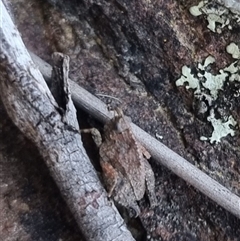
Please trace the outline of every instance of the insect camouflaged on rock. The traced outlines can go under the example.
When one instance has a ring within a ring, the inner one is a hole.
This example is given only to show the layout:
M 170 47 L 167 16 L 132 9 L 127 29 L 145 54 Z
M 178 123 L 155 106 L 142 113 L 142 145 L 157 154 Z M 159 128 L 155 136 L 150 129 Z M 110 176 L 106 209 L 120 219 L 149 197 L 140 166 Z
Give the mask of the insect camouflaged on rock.
M 147 159 L 149 159 L 150 155 L 147 151 L 136 139 L 132 132 L 129 118 L 125 116 L 120 108 L 116 108 L 114 117 L 104 125 L 104 140 L 101 144 L 97 136 L 96 131 L 91 131 L 94 135 L 98 142 L 100 158 L 100 162 L 103 173 L 103 178 L 110 198 L 111 196 L 117 203 L 129 209 L 133 209 L 136 217 L 141 213 L 137 202 L 144 197 L 145 192 L 147 193 L 151 207 L 156 206 L 155 185 L 155 180 L 153 171 Z

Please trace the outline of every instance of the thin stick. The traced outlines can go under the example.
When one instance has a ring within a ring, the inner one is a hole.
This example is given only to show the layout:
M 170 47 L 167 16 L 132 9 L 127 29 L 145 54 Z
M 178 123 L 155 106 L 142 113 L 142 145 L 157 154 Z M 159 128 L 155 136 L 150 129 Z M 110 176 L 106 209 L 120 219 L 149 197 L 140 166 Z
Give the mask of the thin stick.
M 226 188 L 203 172 L 167 147 L 134 124 L 131 125 L 134 133 L 138 139 L 146 148 L 149 151 L 156 162 L 165 166 L 177 175 L 193 186 L 218 204 L 239 218 L 240 218 L 240 197 L 239 197 L 231 192 Z M 104 123 L 112 117 L 112 113 L 108 111 L 106 105 L 100 100 L 72 81 L 70 81 L 70 86 L 74 103 L 77 107 L 83 109 L 97 119 Z M 39 67 L 47 82 L 50 78 L 51 66 L 46 63 L 38 57 L 31 53 L 31 55 L 34 61 Z

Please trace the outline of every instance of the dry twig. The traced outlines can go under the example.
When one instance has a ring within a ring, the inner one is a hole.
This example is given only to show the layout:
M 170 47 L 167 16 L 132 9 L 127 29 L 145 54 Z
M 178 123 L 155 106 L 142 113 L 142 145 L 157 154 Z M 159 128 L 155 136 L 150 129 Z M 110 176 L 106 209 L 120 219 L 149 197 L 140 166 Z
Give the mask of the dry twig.
M 66 107 L 64 114 L 59 111 L 59 107 L 37 67 L 32 61 L 23 43 L 19 34 L 1 1 L 0 2 L 0 8 L 2 11 L 2 20 L 0 40 L 0 96 L 7 112 L 13 122 L 24 134 L 28 138 L 36 145 L 68 205 L 87 240 L 98 240 L 102 241 L 111 240 L 119 241 L 123 240 L 130 241 L 134 240 L 124 223 L 113 203 L 108 200 L 107 195 L 101 184 L 93 167 L 82 145 L 75 109 L 72 103 L 71 98 L 67 98 Z

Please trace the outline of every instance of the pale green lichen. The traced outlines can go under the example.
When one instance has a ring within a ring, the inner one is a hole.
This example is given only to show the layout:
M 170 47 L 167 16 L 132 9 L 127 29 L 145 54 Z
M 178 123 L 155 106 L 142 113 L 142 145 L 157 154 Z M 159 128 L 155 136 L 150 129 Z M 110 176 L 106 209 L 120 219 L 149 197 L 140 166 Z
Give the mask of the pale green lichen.
M 233 43 L 231 43 L 226 47 L 226 51 L 233 56 L 231 57 L 235 59 L 240 59 L 240 51 L 238 45 L 232 42 Z
M 199 10 L 205 5 L 207 1 L 200 1 L 198 5 L 197 6 L 193 6 L 189 9 L 190 13 L 194 16 L 198 16 L 202 15 L 202 11 Z
M 192 75 L 191 73 L 191 69 L 186 66 L 183 66 L 182 69 L 182 76 L 176 81 L 176 85 L 179 86 L 183 85 L 188 83 L 188 85 L 186 85 L 186 88 L 189 89 L 196 89 L 195 92 L 196 94 L 196 92 L 200 92 L 200 87 L 199 80 Z
M 209 56 L 205 59 L 204 64 L 198 63 L 198 69 L 203 70 L 205 70 L 207 66 L 215 62 L 215 58 L 211 56 Z
M 239 61 L 236 61 L 234 62 L 230 65 L 228 67 L 224 68 L 224 71 L 231 73 L 230 78 L 229 76 L 229 81 L 231 82 L 236 81 L 240 82 L 240 74 Z
M 240 15 L 235 12 L 234 13 L 228 8 L 222 5 L 221 5 L 215 1 L 210 1 L 206 0 L 204 1 L 200 1 L 198 5 L 194 6 L 192 6 L 189 10 L 192 15 L 197 17 L 203 14 L 207 19 L 208 23 L 208 26 L 207 26 L 210 30 L 214 32 L 221 33 L 223 27 L 228 26 L 229 29 L 233 28 L 230 24 L 231 20 L 232 21 L 240 22 Z
M 213 100 L 217 99 L 219 90 L 221 90 L 228 74 L 222 70 L 220 70 L 220 74 L 216 75 L 216 76 L 208 72 L 205 72 L 203 75 L 199 74 L 199 77 L 205 77 L 206 81 L 201 83 L 203 85 L 205 89 L 209 89 L 210 91 L 210 95 L 212 96 Z
M 210 91 L 210 96 L 213 100 L 217 99 L 218 91 L 221 89 L 228 75 L 229 74 L 220 69 L 220 74 L 216 75 L 214 75 L 206 70 L 209 64 L 211 64 L 215 62 L 215 60 L 212 56 L 208 56 L 204 62 L 204 64 L 198 64 L 198 67 L 199 71 L 197 74 L 198 79 L 191 74 L 191 70 L 189 67 L 185 66 L 182 67 L 182 76 L 176 81 L 176 85 L 179 86 L 186 84 L 186 88 L 189 89 L 195 89 L 195 92 L 194 90 L 195 95 L 201 93 L 201 86 Z
M 209 139 L 210 143 L 215 143 L 213 142 L 219 143 L 222 137 L 225 137 L 230 134 L 232 136 L 234 136 L 235 133 L 233 129 L 230 128 L 230 124 L 232 126 L 236 126 L 237 123 L 232 116 L 229 116 L 227 122 L 224 122 L 220 119 L 215 119 L 214 111 L 212 109 L 207 119 L 212 125 L 214 129 L 211 137 L 203 137 L 205 136 L 200 137 L 200 140 L 204 141 Z
M 229 67 L 224 68 L 224 71 L 231 73 L 231 76 L 229 77 L 229 81 L 239 81 L 240 83 L 240 69 L 239 65 L 240 55 L 240 50 L 237 44 L 232 42 L 226 47 L 226 51 L 230 54 L 231 54 L 234 59 L 239 59 L 228 66 Z
M 211 73 L 209 66 L 216 61 L 212 56 L 208 56 L 203 63 L 198 63 L 197 67 L 195 70 L 195 75 L 193 74 L 191 68 L 184 66 L 182 68 L 182 75 L 176 82 L 176 86 L 184 86 L 188 89 L 193 89 L 195 98 L 201 100 L 204 98 L 208 103 L 211 109 L 210 114 L 207 119 L 212 125 L 214 130 L 210 137 L 205 137 L 203 136 L 199 139 L 204 140 L 208 140 L 212 143 L 216 142 L 220 142 L 221 138 L 227 136 L 229 133 L 232 137 L 235 133 L 231 126 L 236 126 L 236 122 L 232 116 L 225 117 L 225 120 L 219 119 L 215 119 L 214 110 L 217 106 L 212 106 L 213 101 L 217 100 L 218 96 L 220 90 L 224 91 L 223 88 L 225 82 L 228 81 L 240 81 L 240 73 L 239 60 L 235 61 L 225 68 L 220 70 L 218 74 L 215 75 Z M 227 47 L 229 55 L 233 53 L 233 42 L 232 45 Z M 237 51 L 234 44 L 234 54 L 238 53 L 239 49 Z M 238 58 L 240 59 L 240 55 Z

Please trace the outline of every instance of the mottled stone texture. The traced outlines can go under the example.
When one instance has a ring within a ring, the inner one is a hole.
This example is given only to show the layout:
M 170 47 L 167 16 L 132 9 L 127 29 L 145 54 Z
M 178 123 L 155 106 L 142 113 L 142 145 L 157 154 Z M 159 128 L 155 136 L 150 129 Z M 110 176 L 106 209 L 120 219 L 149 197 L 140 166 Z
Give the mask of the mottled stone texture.
M 70 68 L 70 77 L 94 94 L 105 94 L 119 98 L 124 104 L 124 112 L 130 116 L 134 122 L 151 134 L 160 138 L 162 142 L 200 168 L 205 172 L 238 195 L 240 195 L 239 178 L 240 172 L 239 131 L 234 137 L 228 136 L 218 145 L 200 141 L 200 136 L 210 134 L 213 126 L 207 121 L 207 116 L 198 117 L 198 104 L 191 90 L 187 90 L 183 87 L 176 88 L 175 81 L 181 76 L 181 66 L 187 65 L 193 68 L 210 54 L 215 57 L 217 63 L 212 66 L 214 74 L 227 65 L 232 61 L 230 56 L 226 53 L 225 48 L 231 41 L 236 42 L 240 37 L 239 25 L 235 24 L 232 30 L 224 29 L 221 34 L 213 33 L 206 27 L 207 23 L 203 16 L 194 19 L 187 10 L 198 1 L 145 1 L 141 0 L 129 1 L 86 1 L 50 1 L 55 7 L 45 2 L 23 0 L 18 2 L 12 1 L 12 13 L 28 48 L 46 60 L 50 60 L 50 54 L 57 50 L 67 54 L 71 57 Z M 239 240 L 240 235 L 239 231 L 240 221 L 232 215 L 223 210 L 163 167 L 153 165 L 156 179 L 156 194 L 160 205 L 152 213 L 147 208 L 148 204 L 143 201 L 140 205 L 143 212 L 141 219 L 149 237 L 158 240 Z M 221 106 L 226 106 L 229 113 L 234 116 L 239 126 L 239 98 L 232 98 L 231 91 L 239 87 L 236 82 L 228 86 L 224 86 L 224 90 L 216 101 Z M 14 148 L 26 149 L 24 153 L 29 159 L 28 150 L 20 141 Z M 4 128 L 4 136 L 11 136 L 14 129 L 10 128 Z M 14 187 L 7 197 L 11 198 L 14 194 Z M 12 180 L 20 177 L 17 171 Z M 29 222 L 30 227 L 34 230 L 34 222 Z M 100 97 L 107 102 L 114 102 L 106 98 Z M 5 120 L 1 114 L 1 124 Z M 3 177 L 7 176 L 8 172 L 3 172 Z M 10 158 L 9 153 L 5 156 Z M 56 207 L 55 211 L 60 212 Z M 54 184 L 49 183 L 49 187 Z

